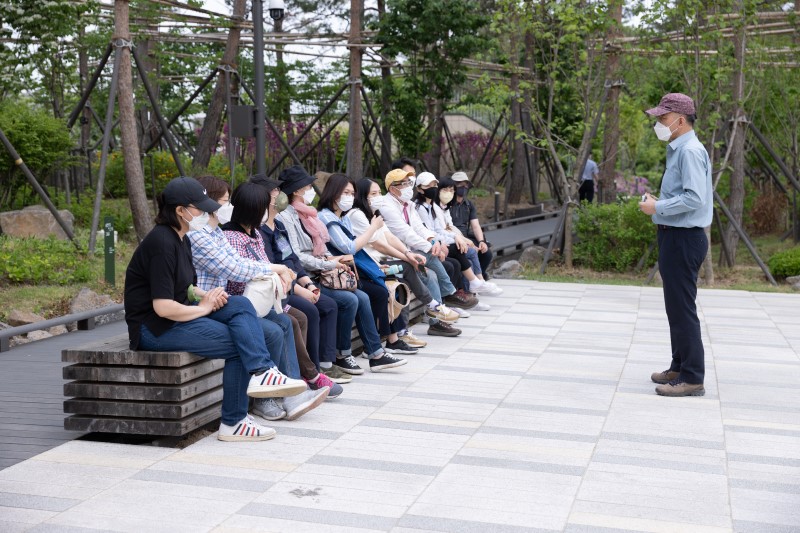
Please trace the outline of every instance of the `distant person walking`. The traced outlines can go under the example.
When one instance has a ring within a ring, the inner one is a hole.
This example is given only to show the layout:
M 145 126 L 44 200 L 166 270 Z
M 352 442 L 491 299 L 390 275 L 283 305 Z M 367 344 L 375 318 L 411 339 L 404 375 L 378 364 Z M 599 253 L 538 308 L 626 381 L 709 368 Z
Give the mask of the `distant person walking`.
M 581 202 L 585 200 L 589 203 L 593 202 L 595 187 L 595 179 L 599 174 L 598 164 L 589 157 L 583 171 L 581 182 L 579 189 L 579 201 Z
M 655 390 L 661 396 L 704 396 L 704 348 L 702 343 L 700 323 L 696 311 L 697 279 L 700 267 L 708 251 L 708 241 L 703 229 L 712 223 L 713 197 L 711 176 L 712 168 L 707 151 L 697 138 L 693 128 L 696 117 L 695 105 L 689 96 L 679 93 L 671 93 L 664 96 L 657 107 L 647 110 L 647 114 L 657 118 L 654 129 L 658 139 L 667 143 L 666 168 L 662 181 L 659 200 L 648 193 L 639 205 L 642 212 L 651 216 L 658 229 L 657 233 L 659 250 L 658 264 L 663 283 L 665 306 L 669 323 L 672 353 L 670 369 L 652 374 L 651 380 L 659 384 Z

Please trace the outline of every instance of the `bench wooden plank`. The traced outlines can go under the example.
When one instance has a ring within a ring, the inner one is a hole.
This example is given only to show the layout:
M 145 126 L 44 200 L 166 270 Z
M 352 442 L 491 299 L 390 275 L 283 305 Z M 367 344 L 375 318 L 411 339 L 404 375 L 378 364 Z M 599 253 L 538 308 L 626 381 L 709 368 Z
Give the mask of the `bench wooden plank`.
M 167 352 L 135 351 L 128 349 L 129 343 L 127 334 L 122 334 L 102 341 L 89 343 L 79 347 L 62 350 L 62 362 L 110 365 L 130 365 L 168 367 L 181 367 L 206 359 L 187 352 Z
M 69 399 L 64 402 L 64 413 L 104 416 L 163 419 L 181 419 L 222 401 L 223 394 L 221 386 L 213 390 L 182 402 L 164 402 L 105 400 L 101 400 L 90 398 L 79 398 Z
M 224 367 L 224 359 L 201 359 L 197 362 L 180 368 L 165 368 L 141 366 L 98 366 L 83 364 L 70 365 L 63 368 L 63 379 L 89 381 L 134 383 L 177 384 L 185 383 L 214 372 Z
M 220 418 L 220 402 L 201 411 L 184 418 L 176 420 L 160 420 L 114 417 L 89 416 L 85 415 L 75 415 L 65 418 L 64 423 L 65 429 L 77 431 L 151 435 L 170 436 L 182 436 Z
M 222 381 L 222 369 L 193 381 L 178 385 L 128 384 L 123 387 L 116 383 L 111 383 L 76 381 L 64 384 L 64 396 L 89 398 L 150 401 L 182 401 L 216 388 Z

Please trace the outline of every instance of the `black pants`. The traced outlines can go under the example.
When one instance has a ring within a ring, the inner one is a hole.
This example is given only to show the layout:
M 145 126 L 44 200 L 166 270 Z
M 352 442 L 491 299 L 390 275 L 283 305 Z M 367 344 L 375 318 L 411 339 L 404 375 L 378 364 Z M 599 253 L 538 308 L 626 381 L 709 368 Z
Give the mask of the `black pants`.
M 466 290 L 464 283 L 464 278 L 460 269 L 461 267 L 459 261 L 454 258 L 447 256 L 442 263 L 451 281 L 457 290 L 460 289 Z
M 678 228 L 659 226 L 658 235 L 659 255 L 658 262 L 659 270 L 663 283 L 663 289 L 666 312 L 669 324 L 672 354 L 671 371 L 680 373 L 679 380 L 690 384 L 702 384 L 704 380 L 704 348 L 702 343 L 700 323 L 696 312 L 697 279 L 700 268 L 708 250 L 708 241 L 702 228 Z
M 375 318 L 378 332 L 380 336 L 387 336 L 391 333 L 395 333 L 404 329 L 407 324 L 403 318 L 402 314 L 393 321 L 389 322 L 388 305 L 388 292 L 385 286 L 368 279 L 361 278 L 359 288 L 368 295 L 373 314 Z
M 594 202 L 593 201 L 594 195 L 594 180 L 584 180 L 581 184 L 579 190 L 579 201 L 585 200 L 590 203 Z
M 486 252 L 478 252 L 478 259 L 483 273 L 483 277 L 487 280 L 489 279 L 488 272 L 488 267 L 491 263 L 493 259 L 493 254 L 490 248 L 488 248 L 488 243 Z M 478 240 L 474 236 L 469 237 L 477 247 L 479 244 Z

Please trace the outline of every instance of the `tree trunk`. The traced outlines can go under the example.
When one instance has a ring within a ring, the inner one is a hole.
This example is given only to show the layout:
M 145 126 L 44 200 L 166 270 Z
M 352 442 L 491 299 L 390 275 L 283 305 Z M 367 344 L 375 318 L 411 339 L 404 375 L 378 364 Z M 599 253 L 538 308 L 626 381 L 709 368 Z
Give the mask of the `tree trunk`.
M 734 36 L 734 58 L 735 62 L 732 80 L 733 123 L 732 130 L 735 134 L 731 148 L 732 170 L 730 178 L 730 194 L 728 200 L 728 206 L 735 221 L 740 225 L 742 224 L 743 205 L 745 192 L 744 187 L 745 142 L 746 130 L 745 116 L 743 106 L 745 77 L 744 68 L 746 39 L 744 19 L 737 21 L 739 26 Z M 739 237 L 733 225 L 729 223 L 726 228 L 723 237 L 726 241 L 733 265 L 736 266 L 736 253 Z M 744 14 L 743 0 L 739 0 L 738 9 L 740 14 Z
M 431 119 L 433 122 L 431 130 L 432 140 L 432 145 L 429 171 L 438 178 L 440 178 L 442 153 L 443 131 L 443 124 L 444 118 L 443 114 L 444 108 L 444 102 L 440 99 L 436 99 L 433 103 L 433 110 Z
M 289 81 L 287 75 L 287 68 L 284 60 L 283 45 L 276 45 L 276 91 L 280 104 L 280 109 L 277 117 L 274 118 L 287 124 L 291 122 L 291 100 L 289 88 Z M 274 31 L 277 33 L 283 33 L 283 19 L 274 20 Z
M 92 117 L 90 109 L 87 104 L 82 111 L 82 116 L 80 120 L 80 143 L 82 159 L 80 164 L 76 165 L 76 181 L 75 186 L 77 191 L 82 192 L 88 183 L 87 168 L 83 163 L 87 160 L 88 149 L 91 136 L 91 125 Z M 82 95 L 89 83 L 88 51 L 84 41 L 85 28 L 81 27 L 79 30 L 79 73 L 80 91 Z
M 135 229 L 138 239 L 142 240 L 152 228 L 153 224 L 145 189 L 144 175 L 140 159 L 141 148 L 138 141 L 137 128 L 133 94 L 131 53 L 129 48 L 120 48 L 118 53 L 122 54 L 120 64 L 118 98 L 122 150 L 127 190 Z M 115 0 L 115 38 L 129 40 L 131 39 L 129 27 L 129 0 Z
M 193 161 L 193 168 L 207 168 L 212 154 L 216 151 L 218 135 L 226 102 L 225 73 L 219 72 L 217 79 L 217 83 L 206 114 L 202 129 L 199 135 L 197 147 Z M 230 28 L 221 64 L 235 67 L 241 33 L 241 28 L 237 23 L 244 20 L 246 10 L 247 0 L 234 0 L 232 16 L 236 24 Z
M 617 43 L 610 44 L 621 36 L 622 20 L 622 0 L 610 0 L 609 5 L 610 25 L 607 37 L 607 47 L 611 47 L 606 56 L 606 63 L 605 82 L 611 84 L 605 109 L 605 122 L 603 156 L 599 166 L 599 178 L 598 189 L 599 203 L 611 203 L 616 199 L 615 188 L 616 165 L 620 134 L 619 129 L 619 97 L 621 90 L 621 85 L 617 83 L 619 76 L 619 68 L 620 58 L 619 47 Z
M 526 171 L 530 168 L 530 174 L 527 179 L 530 181 L 531 193 L 531 204 L 538 204 L 539 180 L 539 153 L 537 147 L 530 147 L 528 151 L 528 156 L 531 161 L 526 162 Z M 528 74 L 530 82 L 529 88 L 535 84 L 535 43 L 533 33 L 530 28 L 526 30 L 524 41 L 524 47 L 525 49 L 523 65 L 528 69 Z M 532 94 L 533 90 L 530 88 L 524 92 L 524 108 L 527 112 L 523 125 L 528 136 L 533 136 L 535 130 L 532 124 L 531 116 L 533 104 Z
M 157 135 L 159 131 L 150 104 L 149 100 L 145 99 L 137 111 L 139 128 L 141 133 L 141 142 L 142 146 L 148 146 L 153 138 Z M 143 63 L 142 66 L 147 75 L 157 70 L 157 65 L 152 56 L 152 47 L 154 43 L 149 39 L 145 39 L 137 44 L 139 55 Z M 159 99 L 160 87 L 158 83 L 151 83 L 154 92 L 157 100 Z M 134 81 L 135 88 L 140 82 L 137 77 Z M 151 30 L 157 30 L 157 27 L 150 27 Z
M 511 108 L 511 135 L 513 135 L 512 147 L 513 149 L 512 160 L 508 162 L 512 165 L 512 170 L 510 183 L 505 184 L 510 189 L 506 197 L 509 204 L 517 204 L 521 202 L 524 185 L 524 179 L 526 172 L 525 166 L 526 164 L 523 144 L 521 138 L 517 135 L 522 131 L 521 110 L 521 96 L 519 93 L 519 73 L 513 70 L 510 76 Z M 516 50 L 516 39 L 512 39 L 512 50 Z
M 363 140 L 361 98 L 362 50 L 360 46 L 361 40 L 362 0 L 351 0 L 351 23 L 349 40 L 350 48 L 350 87 L 349 110 L 349 122 L 347 164 L 346 174 L 353 180 L 360 180 L 363 176 L 363 154 L 362 150 Z
M 392 141 L 389 114 L 392 105 L 390 96 L 392 80 L 391 70 L 391 66 L 388 60 L 381 60 L 381 71 L 382 87 L 381 94 L 380 125 L 385 143 L 382 143 L 381 150 L 381 159 L 380 172 L 381 176 L 385 176 L 389 172 L 391 165 L 391 145 Z M 378 0 L 377 5 L 380 21 L 386 13 L 386 4 L 385 0 Z

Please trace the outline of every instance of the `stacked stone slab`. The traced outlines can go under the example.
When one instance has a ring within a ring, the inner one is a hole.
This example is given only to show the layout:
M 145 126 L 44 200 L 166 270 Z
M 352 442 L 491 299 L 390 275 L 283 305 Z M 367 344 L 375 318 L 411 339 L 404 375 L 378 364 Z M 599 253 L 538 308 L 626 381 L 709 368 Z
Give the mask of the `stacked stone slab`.
M 63 368 L 63 377 L 71 382 L 64 384 L 64 395 L 69 398 L 64 403 L 65 413 L 74 415 L 65 418 L 64 429 L 77 431 L 176 436 L 182 436 L 219 418 L 222 395 L 222 371 L 225 361 L 204 358 L 185 352 L 161 352 L 133 351 L 128 348 L 127 333 L 106 340 L 62 351 L 62 362 L 75 363 Z

